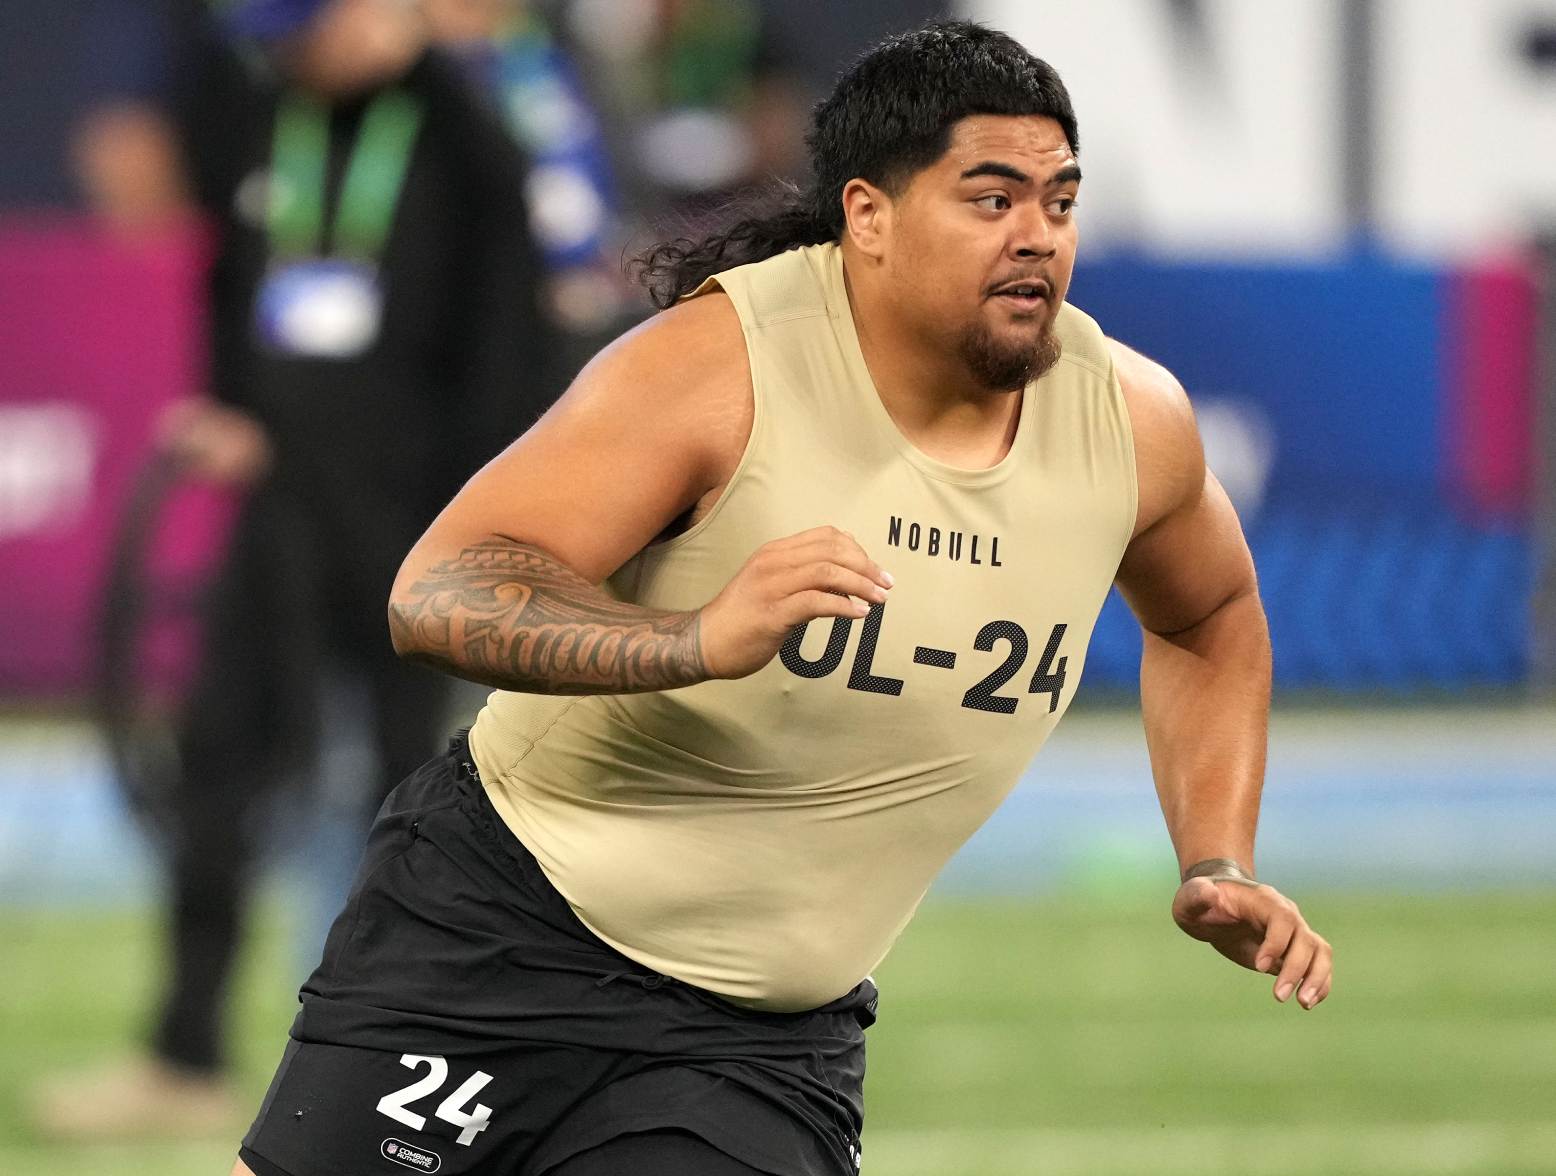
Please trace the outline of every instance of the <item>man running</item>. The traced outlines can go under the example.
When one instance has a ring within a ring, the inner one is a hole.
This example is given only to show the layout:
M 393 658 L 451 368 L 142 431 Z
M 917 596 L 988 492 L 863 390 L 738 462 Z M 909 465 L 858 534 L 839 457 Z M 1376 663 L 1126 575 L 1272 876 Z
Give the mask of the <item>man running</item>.
M 774 215 L 650 252 L 645 273 L 666 311 L 601 352 L 553 411 L 462 489 L 408 556 L 391 596 L 390 624 L 400 654 L 496 688 L 468 736 L 402 784 L 380 815 L 353 895 L 308 986 L 286 1055 L 235 1171 L 281 1176 L 400 1167 L 448 1173 L 845 1174 L 859 1165 L 864 1028 L 875 1018 L 874 969 L 947 859 L 998 805 L 1073 700 L 1097 610 L 1116 581 L 1144 628 L 1142 698 L 1153 771 L 1183 879 L 1172 905 L 1177 923 L 1242 966 L 1274 974 L 1274 996 L 1312 1009 L 1330 991 L 1331 951 L 1287 898 L 1251 877 L 1264 754 L 1271 656 L 1253 569 L 1234 511 L 1205 464 L 1188 401 L 1170 373 L 1114 341 L 1065 300 L 1076 248 L 1077 130 L 1067 95 L 1055 72 L 1002 33 L 945 22 L 890 40 L 859 61 L 818 108 L 811 137 L 815 184 Z

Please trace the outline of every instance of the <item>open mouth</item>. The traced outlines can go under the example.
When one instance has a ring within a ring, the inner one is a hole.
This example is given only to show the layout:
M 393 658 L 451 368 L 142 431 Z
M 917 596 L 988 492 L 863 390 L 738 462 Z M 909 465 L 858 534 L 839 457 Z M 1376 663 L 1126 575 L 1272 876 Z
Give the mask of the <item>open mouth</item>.
M 1045 281 L 1036 280 L 1027 282 L 1012 282 L 996 288 L 991 293 L 990 297 L 1001 302 L 1019 312 L 1030 313 L 1046 306 L 1051 289 Z
M 1022 307 L 1028 309 L 1034 309 L 1046 303 L 1046 297 L 1034 288 L 1020 288 L 1013 290 L 999 292 L 996 297 L 1010 305 Z

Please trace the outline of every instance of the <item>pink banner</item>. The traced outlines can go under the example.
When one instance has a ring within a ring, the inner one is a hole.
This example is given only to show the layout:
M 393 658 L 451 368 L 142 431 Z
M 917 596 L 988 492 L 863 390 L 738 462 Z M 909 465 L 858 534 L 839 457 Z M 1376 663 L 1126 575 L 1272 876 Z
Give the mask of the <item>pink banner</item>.
M 1444 333 L 1449 343 L 1445 385 L 1449 395 L 1445 434 L 1450 479 L 1458 500 L 1476 514 L 1490 517 L 1521 516 L 1529 509 L 1534 482 L 1535 377 L 1538 292 L 1535 264 L 1529 258 L 1511 257 L 1488 260 L 1449 276 Z
M 92 683 L 100 657 L 97 624 L 108 558 L 130 486 L 150 455 L 154 419 L 168 401 L 200 391 L 203 347 L 200 311 L 205 252 L 202 233 L 192 227 L 131 243 L 81 221 L 48 220 L 0 222 L 0 567 L 4 567 L 4 608 L 0 610 L 0 697 L 76 696 Z M 208 564 L 230 509 L 209 495 L 204 502 L 181 502 L 158 533 L 155 564 L 175 572 Z M 157 642 L 163 672 L 184 668 L 189 651 Z

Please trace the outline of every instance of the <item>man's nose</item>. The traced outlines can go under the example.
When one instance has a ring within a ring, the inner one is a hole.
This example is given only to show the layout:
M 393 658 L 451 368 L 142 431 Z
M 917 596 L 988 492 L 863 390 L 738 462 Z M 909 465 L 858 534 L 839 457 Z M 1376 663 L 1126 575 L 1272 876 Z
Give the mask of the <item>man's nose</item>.
M 1012 240 L 1012 253 L 1015 258 L 1025 260 L 1049 258 L 1055 254 L 1055 239 L 1052 227 L 1042 209 L 1037 209 L 1033 214 L 1023 217 L 1016 227 L 1017 231 Z

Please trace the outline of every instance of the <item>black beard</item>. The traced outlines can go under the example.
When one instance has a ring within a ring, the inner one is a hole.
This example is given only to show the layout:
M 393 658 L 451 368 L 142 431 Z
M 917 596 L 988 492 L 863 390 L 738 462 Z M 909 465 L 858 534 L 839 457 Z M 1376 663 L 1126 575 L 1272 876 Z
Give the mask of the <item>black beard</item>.
M 1062 350 L 1060 342 L 1050 329 L 1046 326 L 1034 344 L 1027 346 L 1004 345 L 995 340 L 982 322 L 965 329 L 958 341 L 958 349 L 962 359 L 979 385 L 987 391 L 1006 392 L 1018 390 L 1048 372 L 1059 360 Z

